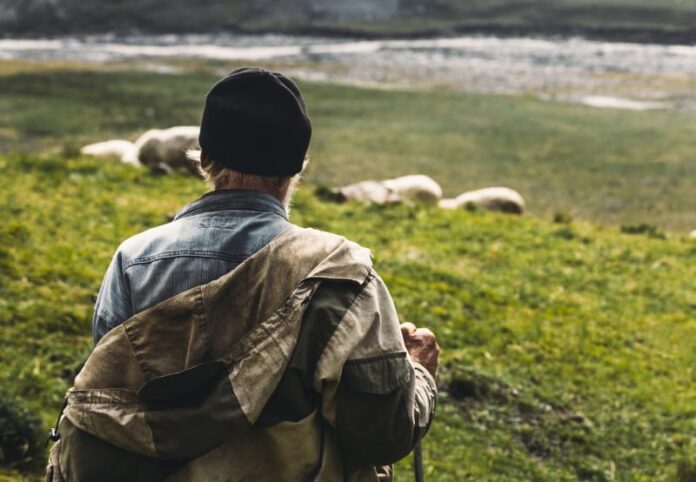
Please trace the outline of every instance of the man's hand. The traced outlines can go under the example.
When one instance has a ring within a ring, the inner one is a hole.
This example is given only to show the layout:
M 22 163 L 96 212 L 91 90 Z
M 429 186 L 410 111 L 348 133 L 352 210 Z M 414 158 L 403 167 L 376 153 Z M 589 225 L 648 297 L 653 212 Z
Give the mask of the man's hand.
M 402 335 L 407 349 L 412 359 L 422 365 L 435 377 L 437 372 L 440 349 L 437 343 L 434 333 L 426 328 L 417 328 L 413 323 L 402 323 L 401 326 Z

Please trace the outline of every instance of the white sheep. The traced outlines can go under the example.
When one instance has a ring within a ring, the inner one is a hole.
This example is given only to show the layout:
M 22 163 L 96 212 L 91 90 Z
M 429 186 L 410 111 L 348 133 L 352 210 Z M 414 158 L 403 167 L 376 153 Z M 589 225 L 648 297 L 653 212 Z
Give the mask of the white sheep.
M 395 193 L 403 200 L 412 200 L 426 202 L 436 202 L 442 198 L 442 190 L 439 184 L 431 178 L 425 175 L 409 175 L 401 177 L 382 181 L 382 184 L 388 189 Z
M 170 173 L 179 168 L 184 168 L 193 174 L 199 174 L 196 164 L 187 157 L 187 151 L 199 148 L 198 142 L 199 126 L 179 126 L 166 129 L 151 129 L 138 138 L 131 150 L 122 156 L 122 162 L 132 164 L 140 164 L 155 170 L 160 170 L 166 173 Z
M 464 208 L 470 203 L 485 210 L 519 214 L 523 214 L 525 210 L 526 206 L 524 199 L 517 191 L 504 187 L 491 187 L 473 191 L 466 192 L 453 199 L 444 199 L 439 202 L 440 207 L 446 209 L 451 209 Z
M 696 230 L 694 230 L 689 233 L 689 237 L 693 239 L 696 239 Z
M 385 204 L 399 202 L 401 201 L 400 197 L 381 183 L 373 180 L 368 180 L 335 189 L 334 193 L 339 201 L 357 201 L 375 204 Z
M 440 208 L 447 209 L 456 209 L 460 207 L 460 205 L 456 198 L 448 198 L 440 200 L 438 204 Z
M 410 175 L 397 178 L 380 181 L 368 180 L 335 189 L 334 193 L 340 201 L 346 201 L 355 200 L 368 203 L 379 204 L 395 203 L 405 201 L 437 202 L 442 196 L 442 190 L 436 181 L 424 175 Z
M 80 153 L 87 155 L 91 155 L 97 157 L 110 157 L 121 158 L 128 153 L 133 150 L 135 144 L 129 141 L 117 139 L 118 140 L 111 140 L 87 145 L 81 148 Z

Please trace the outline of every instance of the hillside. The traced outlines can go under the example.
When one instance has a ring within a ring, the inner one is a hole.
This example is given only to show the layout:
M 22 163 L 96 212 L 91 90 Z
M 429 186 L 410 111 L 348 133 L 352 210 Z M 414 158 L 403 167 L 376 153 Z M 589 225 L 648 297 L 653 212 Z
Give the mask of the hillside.
M 403 319 L 432 327 L 443 347 L 442 392 L 436 421 L 424 444 L 428 481 L 693 481 L 696 476 L 696 353 L 696 243 L 684 234 L 695 227 L 694 115 L 688 113 L 605 111 L 520 97 L 473 95 L 444 91 L 383 91 L 305 82 L 302 86 L 315 127 L 310 168 L 291 212 L 293 222 L 342 234 L 374 250 L 376 267 L 389 286 Z M 54 421 L 64 393 L 91 347 L 90 322 L 94 297 L 114 249 L 126 237 L 160 223 L 206 190 L 198 180 L 181 176 L 161 177 L 111 161 L 80 157 L 76 150 L 82 143 L 120 137 L 134 138 L 147 128 L 197 123 L 204 94 L 225 64 L 197 65 L 178 75 L 119 70 L 133 65 L 86 69 L 84 65 L 0 62 L 0 444 L 0 481 L 41 480 L 44 432 Z M 449 212 L 426 206 L 371 207 L 330 203 L 314 193 L 323 185 L 416 172 L 427 173 L 442 183 L 448 195 L 499 182 L 517 188 L 526 196 L 532 213 L 519 217 L 465 211 Z M 23 432 L 35 441 L 31 460 L 23 460 Z M 409 459 L 398 465 L 398 480 L 411 480 Z
M 584 223 L 552 223 L 532 218 L 465 212 L 447 212 L 425 206 L 367 207 L 360 205 L 337 205 L 317 199 L 308 184 L 300 192 L 291 214 L 295 222 L 345 235 L 373 249 L 377 268 L 391 288 L 402 318 L 433 327 L 443 348 L 442 393 L 436 422 L 424 444 L 428 481 L 676 480 L 678 469 L 684 482 L 696 474 L 696 462 L 688 459 L 696 447 L 693 365 L 696 339 L 696 244 L 684 238 L 666 239 L 620 234 L 616 228 L 596 228 Z M 90 317 L 94 296 L 111 254 L 121 240 L 145 228 L 165 222 L 168 215 L 205 190 L 199 181 L 178 176 L 159 177 L 115 163 L 81 158 L 17 154 L 0 157 L 0 414 L 8 403 L 40 417 L 44 427 L 53 422 L 71 378 L 90 349 Z M 27 477 L 39 479 L 41 447 L 30 464 L 22 469 Z M 399 465 L 399 480 L 410 479 L 408 459 Z M 9 481 L 21 478 L 20 471 L 0 467 Z
M 28 35 L 33 36 L 96 33 L 190 33 L 233 32 L 254 33 L 277 32 L 303 34 L 377 36 L 447 35 L 457 33 L 484 33 L 504 35 L 522 34 L 535 35 L 577 35 L 644 42 L 691 43 L 696 39 L 696 6 L 691 1 L 665 0 L 657 3 L 644 0 L 486 0 L 431 0 L 423 2 L 412 0 L 355 0 L 348 2 L 337 0 L 259 0 L 229 1 L 205 0 L 193 3 L 182 0 L 114 0 L 107 2 L 100 0 L 0 0 L 0 31 L 5 35 Z

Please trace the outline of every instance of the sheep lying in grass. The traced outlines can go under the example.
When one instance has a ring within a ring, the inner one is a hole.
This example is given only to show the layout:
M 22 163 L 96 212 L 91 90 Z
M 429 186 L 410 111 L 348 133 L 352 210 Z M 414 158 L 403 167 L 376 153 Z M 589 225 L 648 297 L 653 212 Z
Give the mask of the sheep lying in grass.
M 87 145 L 81 148 L 80 153 L 87 155 L 91 155 L 97 157 L 113 157 L 121 159 L 125 155 L 134 149 L 134 143 L 126 140 L 118 140 L 111 140 Z
M 153 129 L 146 132 L 135 142 L 134 147 L 121 158 L 122 162 L 132 164 L 139 164 L 154 170 L 170 173 L 177 169 L 184 168 L 192 174 L 200 175 L 196 164 L 187 157 L 187 151 L 199 148 L 198 144 L 199 126 L 179 126 L 163 130 Z
M 386 204 L 400 202 L 401 198 L 381 183 L 376 181 L 368 180 L 335 189 L 336 200 L 341 202 L 352 201 L 357 201 L 375 204 Z
M 338 188 L 333 191 L 340 202 L 353 200 L 376 204 L 385 204 L 406 201 L 438 202 L 442 195 L 442 191 L 437 182 L 425 175 L 411 175 L 379 182 L 370 180 Z
M 438 201 L 442 198 L 442 190 L 440 186 L 436 181 L 429 177 L 424 175 L 409 175 L 393 179 L 382 181 L 382 183 L 386 188 L 395 193 L 402 199 L 414 200 L 434 203 Z
M 166 129 L 152 129 L 141 135 L 135 143 L 125 140 L 112 140 L 88 145 L 81 148 L 81 153 L 98 157 L 117 157 L 124 163 L 136 166 L 144 166 L 161 172 L 170 173 L 177 169 L 184 168 L 190 173 L 198 175 L 197 165 L 187 157 L 187 151 L 198 148 L 199 127 L 195 126 L 179 126 Z
M 504 187 L 491 187 L 464 193 L 453 199 L 444 199 L 440 201 L 439 206 L 445 209 L 451 209 L 464 208 L 470 204 L 486 210 L 517 214 L 523 214 L 526 206 L 523 198 L 517 191 Z

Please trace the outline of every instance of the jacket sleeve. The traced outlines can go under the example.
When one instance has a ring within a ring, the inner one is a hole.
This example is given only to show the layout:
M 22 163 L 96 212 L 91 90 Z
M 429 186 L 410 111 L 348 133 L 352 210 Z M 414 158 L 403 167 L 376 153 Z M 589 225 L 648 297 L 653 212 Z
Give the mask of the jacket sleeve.
M 389 292 L 380 277 L 373 272 L 341 319 L 319 360 L 316 375 L 324 393 L 323 415 L 334 427 L 341 445 L 349 452 L 356 463 L 375 466 L 390 464 L 406 456 L 426 433 L 433 418 L 437 391 L 435 381 L 428 371 L 409 357 L 402 338 L 397 314 Z
M 95 345 L 109 331 L 133 315 L 129 283 L 122 271 L 120 248 L 114 255 L 102 281 L 95 305 L 92 323 L 93 340 Z

